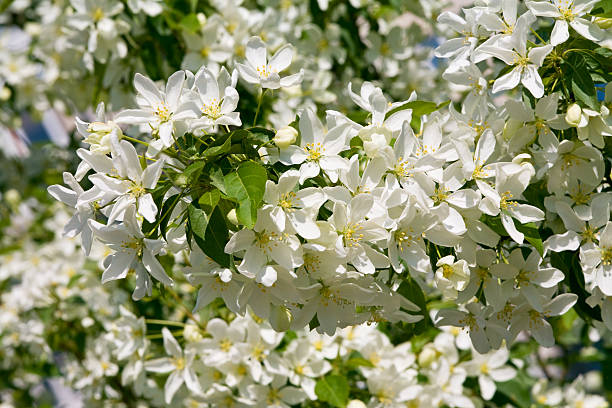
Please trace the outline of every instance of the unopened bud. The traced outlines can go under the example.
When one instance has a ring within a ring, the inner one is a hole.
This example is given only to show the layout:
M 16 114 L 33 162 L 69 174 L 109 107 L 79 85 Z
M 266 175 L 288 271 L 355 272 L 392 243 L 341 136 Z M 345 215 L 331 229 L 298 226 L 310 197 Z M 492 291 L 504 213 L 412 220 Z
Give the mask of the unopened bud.
M 226 217 L 228 221 L 235 225 L 239 225 L 239 223 L 235 209 L 231 209 L 227 214 Z
M 278 332 L 284 332 L 289 330 L 293 317 L 290 311 L 286 307 L 282 306 L 272 306 L 271 308 L 270 317 L 269 321 L 273 329 Z
M 582 115 L 582 111 L 579 105 L 575 103 L 568 107 L 565 118 L 566 122 L 570 125 L 575 127 L 579 125 L 581 120 Z
M 432 347 L 425 347 L 421 352 L 418 357 L 418 361 L 419 365 L 420 366 L 425 368 L 430 366 L 437 358 L 437 354 L 436 350 Z
M 12 206 L 18 206 L 21 200 L 21 196 L 19 192 L 18 191 L 14 189 L 9 189 L 5 194 L 5 199 L 8 204 Z
M 297 140 L 298 133 L 297 130 L 289 126 L 285 126 L 277 131 L 276 135 L 274 136 L 273 141 L 277 147 L 282 148 L 286 148 L 292 144 Z
M 360 400 L 355 399 L 348 402 L 350 403 L 347 404 L 347 408 L 367 408 L 366 404 Z
M 5 87 L 0 88 L 0 100 L 5 101 L 9 99 L 11 97 L 12 93 L 9 87 L 3 86 Z
M 607 18 L 599 17 L 594 20 L 594 21 L 600 28 L 604 29 L 608 29 L 612 28 L 612 18 Z
M 207 18 L 205 14 L 200 12 L 201 13 L 197 13 L 196 16 L 201 26 L 203 26 L 206 24 Z
M 199 329 L 196 325 L 190 324 L 186 324 L 183 331 L 183 336 L 187 342 L 196 342 L 202 339 L 203 337 Z

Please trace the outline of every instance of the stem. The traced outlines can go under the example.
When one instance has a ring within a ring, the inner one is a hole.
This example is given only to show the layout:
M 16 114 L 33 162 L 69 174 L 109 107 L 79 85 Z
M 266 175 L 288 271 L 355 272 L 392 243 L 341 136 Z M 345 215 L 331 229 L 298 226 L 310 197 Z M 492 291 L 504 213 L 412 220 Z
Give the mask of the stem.
M 146 336 L 147 339 L 158 339 L 163 338 L 163 334 L 161 333 L 157 333 L 159 334 L 151 334 Z M 170 333 L 175 337 L 177 337 L 177 335 L 182 335 L 183 331 L 184 330 L 178 330 Z
M 133 138 L 129 136 L 123 135 L 122 138 L 129 141 L 142 144 L 146 146 L 149 146 L 149 143 L 143 141 L 135 138 Z
M 541 38 L 536 31 L 532 28 L 531 29 L 532 33 L 543 43 L 546 43 L 546 41 Z
M 166 320 L 154 319 L 145 319 L 146 324 L 147 323 L 161 325 L 175 326 L 184 327 L 185 323 Z
M 202 324 L 186 305 L 182 302 L 182 300 L 175 291 L 170 288 L 166 288 L 166 291 L 171 294 L 174 299 L 176 300 L 179 305 L 183 307 L 185 313 L 190 319 L 194 321 L 202 331 L 205 331 L 205 327 Z
M 266 92 L 261 89 L 260 90 L 258 104 L 254 119 L 252 126 L 255 126 L 257 121 L 263 99 L 263 97 L 265 93 Z

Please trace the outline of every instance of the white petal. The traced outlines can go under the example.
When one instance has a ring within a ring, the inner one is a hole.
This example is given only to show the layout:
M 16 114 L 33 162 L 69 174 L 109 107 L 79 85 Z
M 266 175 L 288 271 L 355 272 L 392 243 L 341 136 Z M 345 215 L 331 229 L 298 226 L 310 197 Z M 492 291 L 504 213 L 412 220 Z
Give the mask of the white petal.
M 492 90 L 493 94 L 504 90 L 508 90 L 513 89 L 520 83 L 521 77 L 522 67 L 517 66 L 508 73 L 497 79 L 494 83 Z
M 284 70 L 291 64 L 293 53 L 293 47 L 291 44 L 287 44 L 282 47 L 270 58 L 269 65 L 273 72 L 280 72 Z
M 248 42 L 246 48 L 245 54 L 248 61 L 255 68 L 267 66 L 267 52 L 265 43 L 258 37 L 251 37 Z
M 166 404 L 170 404 L 175 393 L 176 393 L 183 383 L 183 378 L 180 371 L 173 371 L 169 376 L 166 382 L 164 387 L 165 399 Z
M 177 341 L 173 336 L 167 327 L 162 327 L 162 334 L 164 347 L 167 353 L 172 356 L 178 358 L 182 357 L 182 350 L 179 345 Z
M 521 82 L 531 93 L 535 98 L 541 98 L 544 94 L 544 85 L 535 65 L 527 65 L 523 71 L 521 78 Z
M 134 85 L 137 91 L 146 99 L 149 104 L 154 106 L 163 102 L 162 96 L 159 90 L 150 78 L 144 76 L 139 73 L 136 73 L 134 79 Z
M 550 41 L 551 45 L 555 46 L 560 44 L 566 41 L 569 37 L 569 27 L 567 21 L 558 19 L 555 23 L 553 30 L 550 37 Z
M 155 221 L 158 209 L 155 203 L 151 194 L 148 193 L 138 198 L 138 213 L 144 217 L 149 223 L 153 223 Z

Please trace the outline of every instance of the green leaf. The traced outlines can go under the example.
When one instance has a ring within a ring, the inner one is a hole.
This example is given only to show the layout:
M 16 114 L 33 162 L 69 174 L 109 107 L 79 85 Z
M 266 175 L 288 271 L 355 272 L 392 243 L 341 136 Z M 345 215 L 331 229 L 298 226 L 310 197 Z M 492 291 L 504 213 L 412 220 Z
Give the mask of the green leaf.
M 315 392 L 319 400 L 326 402 L 335 407 L 342 408 L 346 406 L 348 402 L 349 390 L 348 382 L 345 377 L 336 375 L 329 375 L 317 381 L 315 388 Z
M 267 173 L 264 167 L 254 162 L 244 162 L 234 171 L 224 176 L 224 182 L 227 195 L 236 199 L 238 203 L 237 214 L 238 220 L 244 225 L 251 229 L 255 224 L 257 215 L 257 211 L 262 201 L 265 189 L 265 185 L 267 180 Z
M 539 252 L 540 256 L 543 256 L 543 247 L 542 240 L 539 233 L 538 227 L 534 223 L 530 223 L 522 224 L 515 222 L 516 227 L 518 231 L 524 234 L 525 240 L 535 247 L 535 249 Z
M 180 194 L 175 194 L 167 199 L 164 203 L 162 207 L 160 214 L 160 220 L 159 225 L 162 236 L 166 239 L 167 226 L 172 212 L 180 200 Z
M 218 207 L 215 207 L 210 216 L 203 210 L 199 208 L 192 202 L 188 208 L 188 214 L 190 230 L 197 245 L 207 255 L 216 262 L 225 267 L 229 267 L 230 261 L 229 255 L 224 252 L 224 248 L 229 238 L 229 232 L 223 216 Z
M 196 161 L 185 168 L 185 169 L 179 176 L 187 182 L 198 179 L 206 163 L 203 161 Z
M 217 146 L 213 146 L 204 151 L 201 155 L 202 158 L 210 158 L 218 156 L 229 152 L 231 147 L 232 141 L 232 137 L 230 134 L 222 144 Z
M 509 236 L 503 225 L 499 216 L 494 217 L 489 215 L 483 214 L 480 219 L 484 223 L 488 226 L 495 232 L 499 235 L 504 236 Z
M 593 9 L 589 14 L 599 17 L 604 18 L 612 18 L 612 0 L 602 0 L 597 3 L 596 4 Z
M 198 202 L 201 209 L 210 214 L 217 205 L 220 199 L 221 195 L 220 191 L 217 189 L 205 192 L 199 199 Z
M 587 106 L 593 109 L 598 109 L 598 102 L 596 89 L 590 74 L 587 62 L 584 56 L 578 53 L 572 53 L 571 59 L 569 61 L 571 68 L 572 66 L 571 86 L 575 99 L 582 102 Z
M 194 12 L 183 17 L 179 23 L 180 27 L 184 29 L 193 33 L 199 32 L 201 25 L 197 16 Z
M 435 102 L 423 101 L 412 101 L 403 104 L 395 108 L 390 111 L 385 115 L 385 119 L 389 118 L 392 115 L 397 112 L 407 109 L 412 109 L 412 117 L 411 126 L 415 131 L 419 131 L 421 126 L 421 116 L 426 115 L 441 109 L 447 106 L 451 101 L 446 101 L 437 105 Z
M 196 207 L 196 205 L 192 202 L 188 208 L 188 214 L 189 226 L 195 237 L 199 237 L 203 241 L 205 238 L 205 233 L 209 222 L 209 218 L 207 214 L 201 209 Z M 204 252 L 204 248 L 198 243 L 198 244 Z
M 208 171 L 208 175 L 210 179 L 210 181 L 213 186 L 218 188 L 223 194 L 227 194 L 225 188 L 224 177 L 222 169 L 215 165 Z
M 220 265 L 224 267 L 229 267 L 230 263 L 230 256 L 223 250 L 229 239 L 229 234 L 225 218 L 217 205 L 212 212 L 206 229 L 205 236 L 206 248 L 202 251 Z
M 564 252 L 550 252 L 550 261 L 552 266 L 562 271 L 565 275 L 564 282 L 570 289 L 571 293 L 575 293 L 578 297 L 577 303 L 574 305 L 574 309 L 582 319 L 591 324 L 593 320 L 602 321 L 600 306 L 591 307 L 585 301 L 590 295 L 585 289 L 584 275 L 581 267 L 578 252 L 562 251 Z
M 508 402 L 512 403 L 512 406 L 519 408 L 529 408 L 532 406 L 531 401 L 531 395 L 530 391 L 534 381 L 523 372 L 519 371 L 516 377 L 509 381 L 496 383 L 497 387 L 497 392 L 503 395 Z
M 356 369 L 363 366 L 364 367 L 374 367 L 374 365 L 368 360 L 362 357 L 353 357 L 348 360 L 344 365 L 347 369 Z

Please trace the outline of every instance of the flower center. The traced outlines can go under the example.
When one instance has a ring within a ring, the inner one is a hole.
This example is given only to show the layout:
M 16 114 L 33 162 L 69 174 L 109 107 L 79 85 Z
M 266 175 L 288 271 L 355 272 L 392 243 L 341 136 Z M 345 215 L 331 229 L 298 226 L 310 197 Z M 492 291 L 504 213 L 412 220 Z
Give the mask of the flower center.
M 206 115 L 213 119 L 218 119 L 221 115 L 220 109 L 221 107 L 221 101 L 218 101 L 217 98 L 213 98 L 207 102 L 209 102 L 208 104 L 204 103 L 201 108 L 201 111 Z
M 405 231 L 401 230 L 399 230 L 395 232 L 394 237 L 398 245 L 398 247 L 400 251 L 404 251 L 404 246 L 409 247 L 412 245 L 413 241 L 413 237 Z
M 307 160 L 316 162 L 321 158 L 322 154 L 325 150 L 325 148 L 323 148 L 321 143 L 320 142 L 318 143 L 312 143 L 306 144 L 305 149 L 305 150 L 307 154 L 308 155 Z
M 97 7 L 93 12 L 92 14 L 92 18 L 94 22 L 98 22 L 102 19 L 104 18 L 104 14 L 103 10 L 99 7 Z
M 183 357 L 181 357 L 173 359 L 173 363 L 177 369 L 177 370 L 181 370 L 185 368 L 185 361 Z
M 434 192 L 434 193 L 431 197 L 435 204 L 439 204 L 447 200 L 448 196 L 449 196 L 448 192 L 445 188 L 441 187 L 437 187 Z
M 586 225 L 585 226 L 585 227 L 581 234 L 581 237 L 582 235 L 584 241 L 589 242 L 594 242 L 595 238 L 596 238 L 595 233 L 596 235 L 596 229 L 590 226 Z
M 352 224 L 348 224 L 343 231 L 339 232 L 344 236 L 344 242 L 347 247 L 352 247 L 357 245 L 359 241 L 361 241 L 364 236 L 364 234 L 358 232 L 363 229 L 359 222 Z
M 450 277 L 454 274 L 454 270 L 452 266 L 447 264 L 443 264 L 442 267 L 442 274 L 445 279 L 450 279 Z
M 500 209 L 504 210 L 508 210 L 509 208 L 513 208 L 519 205 L 516 201 L 514 201 L 508 200 L 513 196 L 511 192 L 507 191 L 501 195 L 500 204 Z
M 262 65 L 256 68 L 258 73 L 261 78 L 267 78 L 273 73 L 275 73 L 275 70 L 272 70 L 270 66 L 268 65 Z
M 168 106 L 164 104 L 161 104 L 157 106 L 155 110 L 155 114 L 157 115 L 161 122 L 165 122 L 169 121 L 172 115 L 172 113 L 168 107 Z
M 601 248 L 601 264 L 605 266 L 612 265 L 612 247 L 605 247 Z
M 289 211 L 293 211 L 293 199 L 295 199 L 296 195 L 294 192 L 290 192 L 282 194 L 278 202 L 278 206 L 282 207 L 284 210 Z
M 397 176 L 403 178 L 409 177 L 413 175 L 412 172 L 414 166 L 410 164 L 408 160 L 403 160 L 403 157 L 400 156 L 393 170 L 391 171 Z
M 145 189 L 142 185 L 132 182 L 132 183 L 129 189 L 129 193 L 132 197 L 137 198 L 146 194 L 146 190 Z
M 319 268 L 321 264 L 321 261 L 319 256 L 308 253 L 304 255 L 303 259 L 304 263 L 303 265 L 305 270 L 311 273 L 316 272 Z
M 530 284 L 530 280 L 533 274 L 533 272 L 529 271 L 520 270 L 516 277 L 515 276 L 515 281 L 518 287 L 524 287 L 529 285 Z
M 527 66 L 529 62 L 529 58 L 525 56 L 521 56 L 521 55 L 517 53 L 515 57 L 514 64 L 522 67 L 526 67 Z
M 223 339 L 219 344 L 220 349 L 224 352 L 226 353 L 229 352 L 233 344 L 230 340 L 226 338 L 227 339 Z
M 278 235 L 274 232 L 269 232 L 265 231 L 260 233 L 255 232 L 255 244 L 261 249 L 265 251 L 270 250 L 270 247 L 277 244 L 277 242 L 279 239 Z
M 142 255 L 143 247 L 144 245 L 142 240 L 135 238 L 134 237 L 131 241 L 127 241 L 122 243 L 121 246 L 123 248 L 135 251 L 140 258 Z
M 572 9 L 572 5 L 573 1 L 571 3 L 565 6 L 561 6 L 559 9 L 562 15 L 560 18 L 569 22 L 573 21 L 576 16 L 576 15 Z
M 465 327 L 469 327 L 470 330 L 480 329 L 475 317 L 471 314 L 472 313 L 468 314 L 463 318 L 458 321 L 459 324 Z

